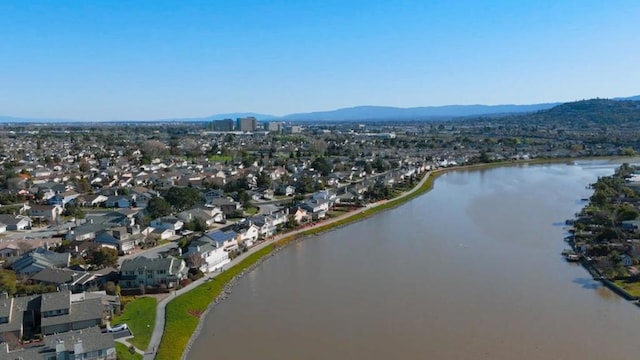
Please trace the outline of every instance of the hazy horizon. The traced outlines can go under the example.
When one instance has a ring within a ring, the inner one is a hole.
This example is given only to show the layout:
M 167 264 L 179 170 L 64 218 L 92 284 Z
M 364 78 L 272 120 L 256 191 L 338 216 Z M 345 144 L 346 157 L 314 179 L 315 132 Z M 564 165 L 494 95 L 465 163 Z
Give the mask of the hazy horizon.
M 639 38 L 634 36 L 640 14 L 640 3 L 587 1 L 558 3 L 445 1 L 374 3 L 362 0 L 284 3 L 269 3 L 252 0 L 223 3 L 193 1 L 177 2 L 160 0 L 152 2 L 85 2 L 9 1 L 0 3 L 4 21 L 0 23 L 0 34 L 6 54 L 0 58 L 4 86 L 0 91 L 0 115 L 25 118 L 55 118 L 79 120 L 139 120 L 205 117 L 220 113 L 253 112 L 277 116 L 360 106 L 414 107 L 454 105 L 519 105 L 633 96 L 639 94 L 640 73 L 633 70 L 640 61 Z

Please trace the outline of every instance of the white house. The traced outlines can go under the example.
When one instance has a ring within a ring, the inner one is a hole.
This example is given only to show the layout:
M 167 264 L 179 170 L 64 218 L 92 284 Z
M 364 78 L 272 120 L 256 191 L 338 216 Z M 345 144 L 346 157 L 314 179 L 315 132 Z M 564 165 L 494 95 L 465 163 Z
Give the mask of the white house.
M 253 246 L 260 236 L 260 229 L 254 224 L 249 224 L 249 226 L 243 228 L 238 231 L 240 238 L 240 242 L 246 246 L 249 247 Z
M 226 251 L 230 251 L 238 249 L 239 241 L 240 239 L 239 234 L 234 231 L 229 231 L 215 230 L 207 233 L 199 239 L 206 241 L 206 238 L 213 241 L 217 243 L 216 247 L 223 247 Z
M 163 217 L 155 219 L 151 221 L 150 226 L 159 229 L 169 229 L 174 231 L 179 231 L 184 226 L 184 222 L 179 219 L 175 217 Z
M 120 268 L 120 283 L 123 288 L 137 288 L 143 286 L 158 286 L 163 285 L 170 289 L 179 283 L 179 281 L 186 278 L 188 270 L 184 261 L 173 257 L 151 259 L 140 256 L 136 257 L 137 258 L 124 260 Z
M 223 245 L 207 237 L 201 237 L 200 239 L 196 239 L 189 244 L 188 252 L 183 255 L 190 267 L 198 267 L 203 273 L 212 272 L 217 270 L 230 261 L 229 254 L 225 249 Z

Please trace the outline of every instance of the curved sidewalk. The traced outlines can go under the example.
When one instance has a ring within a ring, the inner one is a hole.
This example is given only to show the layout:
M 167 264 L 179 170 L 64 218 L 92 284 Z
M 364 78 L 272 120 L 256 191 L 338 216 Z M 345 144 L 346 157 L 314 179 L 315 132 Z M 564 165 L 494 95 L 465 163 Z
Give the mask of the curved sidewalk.
M 381 201 L 368 205 L 357 210 L 318 223 L 310 227 L 306 227 L 272 237 L 272 238 L 253 247 L 248 251 L 242 254 L 223 266 L 223 271 L 234 266 L 252 253 L 265 247 L 280 239 L 298 234 L 309 230 L 315 228 L 331 224 L 338 221 L 342 220 L 397 199 L 403 198 L 419 190 L 422 186 L 433 173 L 433 171 L 427 171 L 418 184 L 413 188 L 392 199 Z M 157 305 L 155 325 L 149 344 L 144 354 L 144 360 L 153 360 L 162 338 L 164 330 L 166 305 L 174 298 L 191 290 L 204 282 L 217 276 L 220 272 L 210 273 L 179 290 L 173 291 L 171 295 L 164 299 Z

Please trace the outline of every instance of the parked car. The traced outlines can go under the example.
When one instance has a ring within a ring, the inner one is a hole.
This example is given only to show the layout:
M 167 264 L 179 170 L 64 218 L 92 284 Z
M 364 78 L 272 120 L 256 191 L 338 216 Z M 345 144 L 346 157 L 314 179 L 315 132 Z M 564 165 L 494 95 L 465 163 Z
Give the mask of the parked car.
M 124 324 L 115 325 L 114 327 L 109 326 L 108 324 L 107 329 L 107 331 L 110 332 L 117 332 L 129 329 L 126 323 L 122 323 Z

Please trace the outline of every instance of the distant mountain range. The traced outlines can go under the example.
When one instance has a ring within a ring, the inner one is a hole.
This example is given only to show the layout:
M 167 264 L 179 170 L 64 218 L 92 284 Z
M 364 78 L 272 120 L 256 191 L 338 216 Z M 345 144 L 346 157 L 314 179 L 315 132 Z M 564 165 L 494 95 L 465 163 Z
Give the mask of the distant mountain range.
M 561 103 L 543 103 L 545 104 L 522 105 L 456 105 L 438 106 L 406 108 L 375 106 L 362 106 L 319 112 L 304 113 L 287 115 L 279 119 L 283 120 L 314 121 L 383 120 L 425 120 L 446 119 L 460 117 L 503 114 L 529 112 L 548 109 L 560 104 Z
M 148 123 L 159 122 L 205 122 L 220 119 L 253 116 L 262 121 L 276 120 L 281 121 L 356 121 L 379 120 L 417 121 L 424 120 L 443 120 L 463 117 L 486 116 L 498 116 L 508 114 L 529 113 L 553 108 L 564 103 L 543 103 L 527 105 L 457 105 L 435 106 L 404 108 L 380 106 L 359 106 L 334 110 L 292 114 L 279 117 L 272 115 L 248 112 L 218 114 L 199 118 L 183 118 L 152 120 L 128 120 L 106 121 L 111 122 L 123 123 L 142 122 Z M 0 116 L 0 123 L 56 123 L 89 122 L 68 119 L 22 118 L 7 116 Z M 629 97 L 611 99 L 618 101 L 640 101 L 640 95 Z

